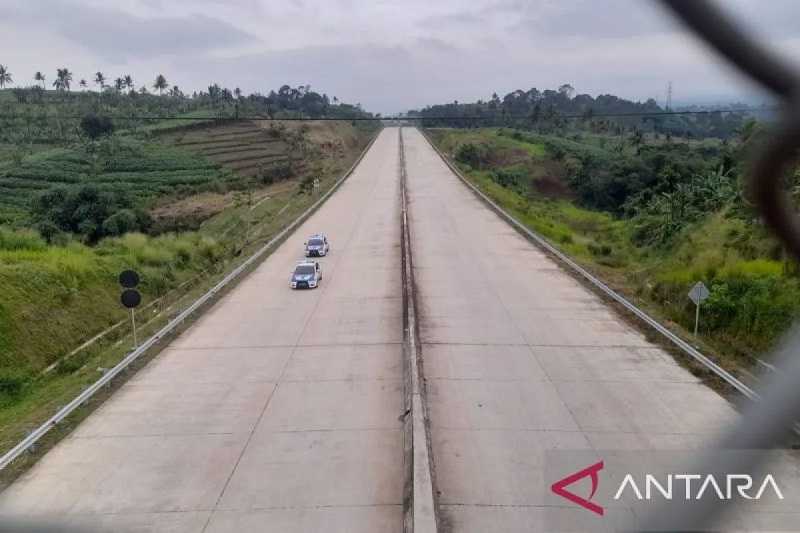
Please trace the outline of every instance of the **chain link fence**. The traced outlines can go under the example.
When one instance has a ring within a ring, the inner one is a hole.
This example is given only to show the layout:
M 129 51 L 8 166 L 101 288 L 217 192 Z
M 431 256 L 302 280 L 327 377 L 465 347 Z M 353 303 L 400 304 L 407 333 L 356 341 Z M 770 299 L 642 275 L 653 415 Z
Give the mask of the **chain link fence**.
M 747 196 L 758 208 L 764 221 L 795 259 L 800 260 L 800 222 L 784 189 L 782 178 L 786 170 L 796 159 L 800 142 L 800 109 L 798 103 L 800 80 L 795 70 L 755 39 L 713 2 L 706 0 L 659 0 L 662 4 L 725 59 L 774 95 L 781 103 L 780 118 L 769 139 L 751 164 L 747 179 Z M 761 385 L 759 393 L 760 399 L 747 405 L 739 422 L 722 436 L 715 447 L 709 448 L 697 457 L 694 471 L 751 473 L 757 471 L 770 457 L 769 450 L 789 446 L 791 439 L 796 437 L 796 420 L 800 411 L 800 328 L 796 323 L 778 345 L 773 360 L 780 371 L 771 374 Z M 713 528 L 726 509 L 724 501 L 707 498 L 686 504 L 682 521 L 686 523 L 705 525 L 704 530 Z M 671 510 L 664 508 L 653 513 L 643 524 L 643 531 L 663 530 L 669 524 L 668 530 L 675 530 L 675 516 L 670 516 Z M 758 450 L 762 453 L 738 455 L 718 453 L 721 450 Z

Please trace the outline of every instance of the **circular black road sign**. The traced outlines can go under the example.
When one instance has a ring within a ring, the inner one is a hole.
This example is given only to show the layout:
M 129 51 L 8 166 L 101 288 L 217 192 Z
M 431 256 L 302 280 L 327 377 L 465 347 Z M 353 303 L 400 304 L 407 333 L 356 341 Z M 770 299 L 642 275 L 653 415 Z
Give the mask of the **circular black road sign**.
M 132 309 L 140 305 L 141 301 L 141 294 L 137 291 L 133 289 L 127 289 L 121 293 L 121 304 L 127 308 Z
M 132 270 L 124 270 L 119 276 L 119 282 L 122 287 L 127 288 L 135 288 L 139 284 L 140 280 L 138 273 Z

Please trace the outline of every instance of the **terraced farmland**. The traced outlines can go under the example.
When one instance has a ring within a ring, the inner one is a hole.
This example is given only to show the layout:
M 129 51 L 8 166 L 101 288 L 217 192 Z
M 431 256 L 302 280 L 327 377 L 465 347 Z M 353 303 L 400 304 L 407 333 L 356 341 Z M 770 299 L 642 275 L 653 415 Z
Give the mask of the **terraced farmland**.
M 192 151 L 235 172 L 245 178 L 257 176 L 261 171 L 271 166 L 287 163 L 294 150 L 287 141 L 285 135 L 273 133 L 251 120 L 233 123 L 196 128 L 168 136 L 177 147 Z
M 126 137 L 120 138 L 99 147 L 80 146 L 73 148 L 54 148 L 30 155 L 17 164 L 7 161 L 0 163 L 0 222 L 25 223 L 32 201 L 38 194 L 55 187 L 70 185 L 93 184 L 103 191 L 126 193 L 144 205 L 152 198 L 175 193 L 182 195 L 213 189 L 221 184 L 225 186 L 236 186 L 245 182 L 242 177 L 224 170 L 220 165 L 189 152 L 160 143 L 148 142 Z

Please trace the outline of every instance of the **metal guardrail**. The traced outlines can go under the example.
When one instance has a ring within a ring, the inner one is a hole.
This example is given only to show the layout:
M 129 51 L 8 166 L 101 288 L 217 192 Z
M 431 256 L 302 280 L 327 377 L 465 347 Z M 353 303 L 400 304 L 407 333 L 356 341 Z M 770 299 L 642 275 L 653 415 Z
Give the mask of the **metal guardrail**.
M 615 301 L 663 336 L 683 352 L 703 365 L 749 399 L 757 400 L 760 395 L 726 370 L 661 324 L 641 309 L 629 301 L 555 247 L 546 239 L 530 229 L 506 211 L 467 179 L 434 144 L 423 130 L 423 135 L 453 173 L 483 201 L 488 205 L 500 216 L 531 241 L 551 254 L 604 294 Z
M 5 468 L 34 445 L 54 427 L 87 401 L 104 386 L 108 384 L 117 376 L 162 339 L 171 333 L 196 311 L 209 302 L 221 291 L 259 260 L 263 255 L 289 235 L 324 203 L 352 173 L 376 140 L 380 132 L 378 132 L 343 176 L 338 179 L 330 189 L 305 211 L 208 291 L 195 301 L 160 330 L 149 338 L 96 381 L 0 458 L 0 471 Z

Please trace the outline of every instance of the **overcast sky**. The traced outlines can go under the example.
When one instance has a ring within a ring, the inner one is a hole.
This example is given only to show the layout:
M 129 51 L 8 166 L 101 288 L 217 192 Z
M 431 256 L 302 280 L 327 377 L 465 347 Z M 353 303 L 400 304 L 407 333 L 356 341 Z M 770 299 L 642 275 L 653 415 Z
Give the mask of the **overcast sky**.
M 352 103 L 360 102 L 367 110 L 386 113 L 456 100 L 468 102 L 517 89 L 550 88 L 569 82 L 580 93 L 609 93 L 636 100 L 655 98 L 663 104 L 667 82 L 672 80 L 674 102 L 697 103 L 743 100 L 756 103 L 765 99 L 711 54 L 653 2 L 646 0 L 405 0 L 399 1 L 307 0 L 0 0 L 0 62 L 11 70 L 16 85 L 31 85 L 34 72 L 42 70 L 52 82 L 56 68 L 65 66 L 89 82 L 98 69 L 111 78 L 131 73 L 137 85 L 150 84 L 158 72 L 187 91 L 205 88 L 212 82 L 247 92 L 266 92 L 283 84 L 311 84 L 313 89 Z M 800 52 L 800 0 L 729 0 L 724 4 L 750 26 L 753 31 L 789 57 Z

